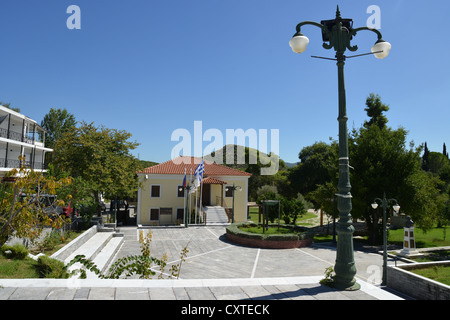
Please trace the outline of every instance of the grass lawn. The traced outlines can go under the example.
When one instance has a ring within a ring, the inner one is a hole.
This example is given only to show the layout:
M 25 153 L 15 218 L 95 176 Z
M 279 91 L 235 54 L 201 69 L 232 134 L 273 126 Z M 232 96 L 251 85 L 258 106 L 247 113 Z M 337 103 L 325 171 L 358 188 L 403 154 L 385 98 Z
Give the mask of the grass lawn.
M 414 269 L 409 271 L 411 271 L 411 272 L 442 283 L 448 285 L 450 285 L 450 266 L 432 266 L 428 268 Z
M 37 262 L 30 258 L 26 258 L 22 260 L 13 259 L 9 259 L 4 256 L 0 252 L 0 278 L 5 279 L 17 279 L 36 278 L 40 278 L 36 268 Z M 54 236 L 46 238 L 47 246 L 44 246 L 38 250 L 35 250 L 31 253 L 36 255 L 41 252 L 49 256 L 61 248 L 80 235 L 84 231 L 80 232 L 71 231 L 65 234 L 66 238 L 63 240 L 58 236 Z
M 415 236 L 416 248 L 436 247 L 445 246 L 450 246 L 450 226 L 446 226 L 446 239 L 444 239 L 444 228 L 434 228 L 430 230 L 425 233 L 419 228 L 414 228 Z M 397 244 L 402 246 L 403 242 L 404 230 L 402 229 L 398 229 L 396 230 L 389 230 L 388 242 L 392 244 Z
M 17 279 L 36 278 L 40 278 L 36 268 L 37 262 L 30 258 L 26 258 L 22 260 L 9 259 L 0 254 L 0 278 L 5 279 Z
M 415 239 L 417 248 L 426 248 L 433 247 L 450 246 L 450 226 L 447 226 L 447 235 L 445 240 L 443 228 L 434 228 L 425 233 L 419 228 L 415 228 Z M 403 243 L 404 229 L 398 229 L 396 230 L 389 230 L 388 239 L 388 244 L 396 244 L 402 247 Z M 327 242 L 332 241 L 332 234 L 328 235 L 317 235 L 313 238 L 315 243 L 322 242 Z M 358 241 L 367 241 L 367 236 L 362 239 L 358 239 Z

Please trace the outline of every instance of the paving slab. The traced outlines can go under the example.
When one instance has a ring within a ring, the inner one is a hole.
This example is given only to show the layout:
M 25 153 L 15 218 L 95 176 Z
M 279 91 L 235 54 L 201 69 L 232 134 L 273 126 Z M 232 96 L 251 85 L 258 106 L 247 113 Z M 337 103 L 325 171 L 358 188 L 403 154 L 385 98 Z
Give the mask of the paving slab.
M 172 287 L 168 287 L 164 288 L 165 287 L 160 287 L 158 288 L 151 288 L 149 289 L 150 297 L 151 300 L 176 300 L 176 297 Z
M 117 287 L 116 290 L 115 299 L 118 300 L 150 300 L 150 298 L 148 288 L 130 287 Z
M 186 290 L 190 300 L 215 300 L 214 296 L 208 287 L 187 287 Z
M 79 287 L 75 294 L 74 299 L 75 300 L 87 300 L 90 292 L 90 288 L 88 287 L 81 287 L 80 289 Z
M 74 288 L 52 288 L 48 295 L 46 299 L 49 300 L 73 300 L 78 289 Z
M 324 285 L 318 284 L 319 285 L 315 285 L 303 286 L 301 290 L 305 292 L 309 295 L 318 300 L 350 300 L 350 298 L 342 294 L 342 291 L 339 291 Z
M 46 287 L 48 288 L 37 288 L 23 287 L 19 287 L 14 291 L 8 299 L 11 300 L 46 300 L 47 297 L 52 289 L 53 288 Z
M 107 287 L 103 288 L 91 288 L 89 293 L 88 300 L 115 300 L 115 293 L 116 289 L 111 287 Z
M 17 288 L 15 287 L 7 287 L 9 288 L 0 287 L 0 300 L 5 300 L 9 299 Z
M 249 297 L 240 287 L 234 286 L 220 286 L 218 287 L 210 287 L 211 292 L 212 292 L 215 297 L 216 300 L 242 300 L 249 299 Z
M 266 290 L 263 286 L 257 285 L 252 285 L 248 286 L 244 286 L 240 287 L 250 299 L 257 300 L 273 300 L 275 299 L 271 294 L 270 292 Z
M 278 284 L 280 285 L 275 285 L 276 288 L 290 299 L 295 300 L 303 300 L 307 299 L 310 300 L 314 300 L 314 298 L 312 297 L 306 292 L 297 286 L 293 284 Z
M 173 291 L 175 295 L 177 300 L 188 300 L 190 299 L 188 294 L 187 293 L 185 288 L 183 287 L 173 287 Z

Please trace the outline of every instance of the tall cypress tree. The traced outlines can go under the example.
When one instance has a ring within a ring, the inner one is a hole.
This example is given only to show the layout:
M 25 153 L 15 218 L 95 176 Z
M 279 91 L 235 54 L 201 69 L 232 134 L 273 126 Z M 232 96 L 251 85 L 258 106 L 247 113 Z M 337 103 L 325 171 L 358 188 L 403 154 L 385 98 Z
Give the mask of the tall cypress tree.
M 427 144 L 425 141 L 424 149 L 424 153 L 422 157 L 422 169 L 425 171 L 429 171 L 429 154 L 430 152 L 427 146 Z

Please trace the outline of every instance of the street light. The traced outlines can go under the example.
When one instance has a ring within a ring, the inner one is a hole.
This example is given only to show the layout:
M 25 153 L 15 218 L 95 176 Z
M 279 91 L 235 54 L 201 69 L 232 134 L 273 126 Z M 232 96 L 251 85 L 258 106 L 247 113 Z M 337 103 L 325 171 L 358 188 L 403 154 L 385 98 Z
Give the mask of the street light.
M 234 223 L 235 208 L 234 204 L 235 200 L 235 190 L 237 190 L 241 191 L 243 189 L 239 186 L 235 186 L 233 183 L 233 186 L 226 187 L 225 191 L 227 191 L 232 190 L 233 194 L 233 198 L 232 211 L 232 223 Z
M 294 52 L 301 53 L 305 51 L 309 43 L 309 39 L 305 35 L 301 33 L 301 27 L 305 25 L 312 25 L 320 28 L 322 32 L 323 48 L 328 49 L 334 48 L 336 52 L 335 59 L 331 58 L 315 57 L 324 59 L 337 61 L 338 73 L 339 111 L 339 172 L 338 193 L 336 194 L 338 199 L 337 205 L 339 213 L 339 219 L 337 229 L 338 238 L 335 269 L 334 287 L 347 290 L 358 290 L 360 287 L 355 278 L 356 271 L 354 259 L 353 244 L 353 236 L 354 228 L 352 224 L 350 211 L 352 207 L 350 190 L 348 146 L 346 100 L 345 94 L 344 73 L 344 66 L 346 58 L 351 58 L 364 55 L 373 54 L 376 58 L 383 59 L 388 55 L 391 48 L 390 44 L 382 39 L 382 35 L 378 30 L 367 27 L 353 28 L 353 19 L 342 19 L 338 5 L 336 13 L 336 18 L 332 20 L 324 20 L 319 23 L 308 21 L 299 23 L 296 27 L 296 32 L 289 44 Z M 357 45 L 351 46 L 350 42 L 357 33 L 364 30 L 373 31 L 378 38 L 370 53 L 366 53 L 353 56 L 345 56 L 344 54 L 347 49 L 352 52 L 358 49 Z
M 383 197 L 383 199 L 377 198 L 374 201 L 371 205 L 373 209 L 377 209 L 378 205 L 377 201 L 380 202 L 381 206 L 383 209 L 383 268 L 382 281 L 382 285 L 386 285 L 387 273 L 387 231 L 386 222 L 387 218 L 386 215 L 386 211 L 389 207 L 389 204 L 393 204 L 392 207 L 395 213 L 399 213 L 400 207 L 395 199 L 386 199 L 386 196 L 384 192 Z

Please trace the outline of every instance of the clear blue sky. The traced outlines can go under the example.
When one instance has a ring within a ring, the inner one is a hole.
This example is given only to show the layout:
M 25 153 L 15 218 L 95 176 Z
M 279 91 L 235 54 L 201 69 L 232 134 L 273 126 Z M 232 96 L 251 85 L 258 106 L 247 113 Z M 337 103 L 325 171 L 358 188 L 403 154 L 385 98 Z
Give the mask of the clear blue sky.
M 141 146 L 133 153 L 142 159 L 160 162 L 170 159 L 171 150 L 177 143 L 169 140 L 174 129 L 183 128 L 193 132 L 194 120 L 203 120 L 203 129 L 216 128 L 225 133 L 225 129 L 279 129 L 281 158 L 289 162 L 297 162 L 300 149 L 317 141 L 328 141 L 329 136 L 337 139 L 337 71 L 335 62 L 311 58 L 311 55 L 334 57 L 334 51 L 323 49 L 320 30 L 312 26 L 301 29 L 310 39 L 308 50 L 300 55 L 293 53 L 288 44 L 298 22 L 306 20 L 334 19 L 337 3 L 344 18 L 353 18 L 355 27 L 364 26 L 370 15 L 366 11 L 371 4 L 381 8 L 381 31 L 384 39 L 392 44 L 391 54 L 384 61 L 368 56 L 347 60 L 345 71 L 349 128 L 360 127 L 366 118 L 364 110 L 366 97 L 372 92 L 378 93 L 391 110 L 387 113 L 390 127 L 404 126 L 409 132 L 408 140 L 418 145 L 426 141 L 431 150 L 441 152 L 444 141 L 450 148 L 450 68 L 448 30 L 449 1 L 369 1 L 217 0 L 35 0 L 17 0 L 0 2 L 0 101 L 8 102 L 39 123 L 50 108 L 65 108 L 75 115 L 76 119 L 130 132 Z M 81 30 L 68 30 L 66 8 L 73 3 L 81 8 Z M 352 42 L 360 47 L 355 54 L 369 52 L 376 39 L 372 32 L 360 32 Z

